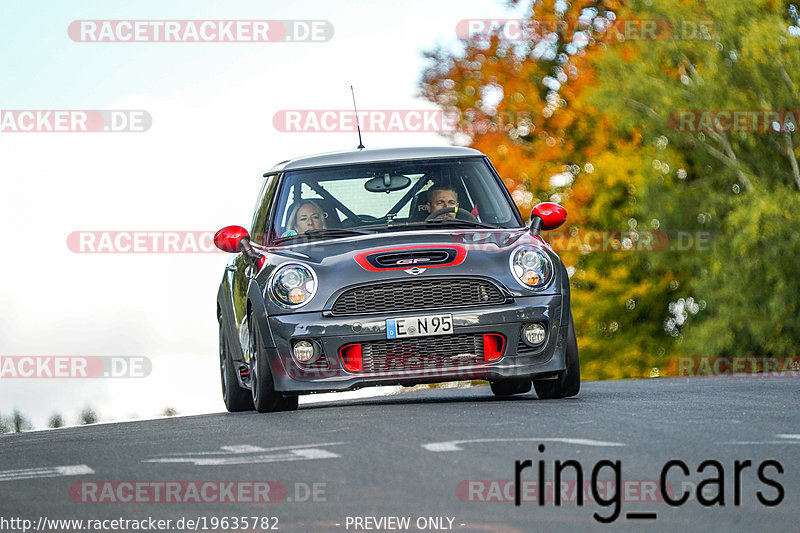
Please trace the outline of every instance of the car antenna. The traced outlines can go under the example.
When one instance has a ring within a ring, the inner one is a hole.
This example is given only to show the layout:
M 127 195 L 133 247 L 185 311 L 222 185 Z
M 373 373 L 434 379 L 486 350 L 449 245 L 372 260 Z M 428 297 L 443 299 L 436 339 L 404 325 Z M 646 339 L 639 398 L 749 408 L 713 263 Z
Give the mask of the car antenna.
M 357 128 L 359 140 L 359 144 L 356 148 L 360 150 L 365 148 L 362 141 L 360 129 L 359 119 L 357 111 L 355 99 L 354 94 L 353 86 L 351 84 L 351 92 L 353 101 L 357 124 Z

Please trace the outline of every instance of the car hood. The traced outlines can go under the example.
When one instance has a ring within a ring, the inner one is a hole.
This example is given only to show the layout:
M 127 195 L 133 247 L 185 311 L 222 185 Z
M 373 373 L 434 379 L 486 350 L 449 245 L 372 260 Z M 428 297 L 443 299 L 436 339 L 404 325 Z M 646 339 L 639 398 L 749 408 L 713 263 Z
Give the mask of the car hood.
M 329 308 L 334 297 L 346 287 L 366 283 L 449 277 L 472 277 L 489 278 L 511 296 L 531 296 L 535 294 L 551 294 L 561 292 L 558 280 L 563 269 L 557 255 L 544 243 L 524 229 L 508 229 L 494 230 L 458 229 L 393 232 L 314 241 L 306 243 L 261 249 L 268 261 L 258 276 L 259 284 L 264 288 L 275 269 L 287 263 L 299 263 L 312 267 L 318 279 L 317 293 L 307 305 L 293 312 L 318 312 Z M 534 292 L 521 286 L 510 272 L 509 262 L 512 251 L 521 245 L 536 246 L 549 254 L 555 267 L 555 278 L 545 289 Z M 274 306 L 270 314 L 284 314 L 288 311 Z

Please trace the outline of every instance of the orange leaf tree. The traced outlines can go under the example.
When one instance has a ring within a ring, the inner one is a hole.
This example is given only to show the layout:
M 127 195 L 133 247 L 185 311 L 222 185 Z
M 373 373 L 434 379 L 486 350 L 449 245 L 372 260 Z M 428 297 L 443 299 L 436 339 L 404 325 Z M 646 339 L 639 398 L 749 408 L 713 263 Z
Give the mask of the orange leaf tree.
M 615 80 L 598 78 L 596 63 L 607 51 L 614 20 L 628 13 L 618 1 L 533 2 L 524 19 L 528 29 L 523 39 L 512 42 L 501 39 L 500 32 L 464 39 L 462 51 L 456 55 L 439 49 L 427 53 L 430 63 L 420 83 L 423 96 L 448 111 L 458 111 L 461 119 L 451 141 L 466 143 L 489 156 L 524 215 L 537 203 L 546 200 L 561 202 L 570 215 L 560 239 L 561 253 L 571 275 L 573 313 L 581 352 L 583 375 L 588 378 L 643 377 L 662 364 L 674 341 L 662 328 L 672 288 L 669 270 L 655 268 L 644 238 L 618 232 L 657 228 L 640 206 L 639 197 L 645 181 L 654 179 L 652 162 L 665 147 L 643 143 L 641 127 L 620 128 L 614 116 L 592 102 L 590 96 L 598 86 L 613 86 Z M 624 55 L 636 55 L 636 46 L 622 44 Z

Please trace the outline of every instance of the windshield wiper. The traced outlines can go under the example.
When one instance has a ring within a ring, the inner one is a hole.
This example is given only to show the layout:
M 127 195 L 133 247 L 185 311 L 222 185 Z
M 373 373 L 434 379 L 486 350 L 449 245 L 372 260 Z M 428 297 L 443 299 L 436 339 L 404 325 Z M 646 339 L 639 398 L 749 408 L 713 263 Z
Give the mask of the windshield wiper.
M 358 235 L 366 235 L 378 233 L 381 230 L 390 230 L 403 229 L 417 227 L 424 227 L 432 225 L 453 225 L 451 226 L 463 225 L 488 229 L 500 229 L 495 226 L 490 225 L 476 221 L 468 220 L 444 218 L 421 221 L 401 223 L 372 224 L 350 228 L 339 228 L 317 229 L 303 233 L 277 238 L 273 242 L 277 244 L 289 241 L 309 240 L 318 238 L 343 237 Z
M 476 221 L 459 219 L 445 218 L 438 218 L 429 220 L 396 224 L 391 224 L 388 226 L 390 229 L 420 226 L 427 226 L 432 224 L 445 225 L 466 225 L 488 229 L 499 229 L 499 227 Z
M 357 235 L 366 235 L 374 233 L 374 231 L 351 228 L 330 228 L 326 229 L 315 229 L 302 233 L 281 237 L 274 240 L 273 242 L 277 244 L 291 240 L 308 239 L 334 237 L 341 237 Z
M 440 224 L 444 225 L 451 224 L 453 225 L 458 224 L 467 224 L 475 227 L 479 227 L 489 229 L 499 229 L 495 226 L 491 225 L 477 221 L 460 219 L 448 218 L 437 218 L 424 221 L 428 224 Z

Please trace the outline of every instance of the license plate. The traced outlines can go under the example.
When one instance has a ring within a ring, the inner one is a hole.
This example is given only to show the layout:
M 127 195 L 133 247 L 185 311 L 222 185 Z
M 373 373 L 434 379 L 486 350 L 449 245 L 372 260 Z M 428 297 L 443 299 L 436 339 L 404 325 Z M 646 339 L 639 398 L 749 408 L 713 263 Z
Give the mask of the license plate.
M 438 315 L 430 315 L 392 319 L 386 319 L 386 338 L 389 339 L 453 334 L 453 323 L 451 314 L 440 314 Z

